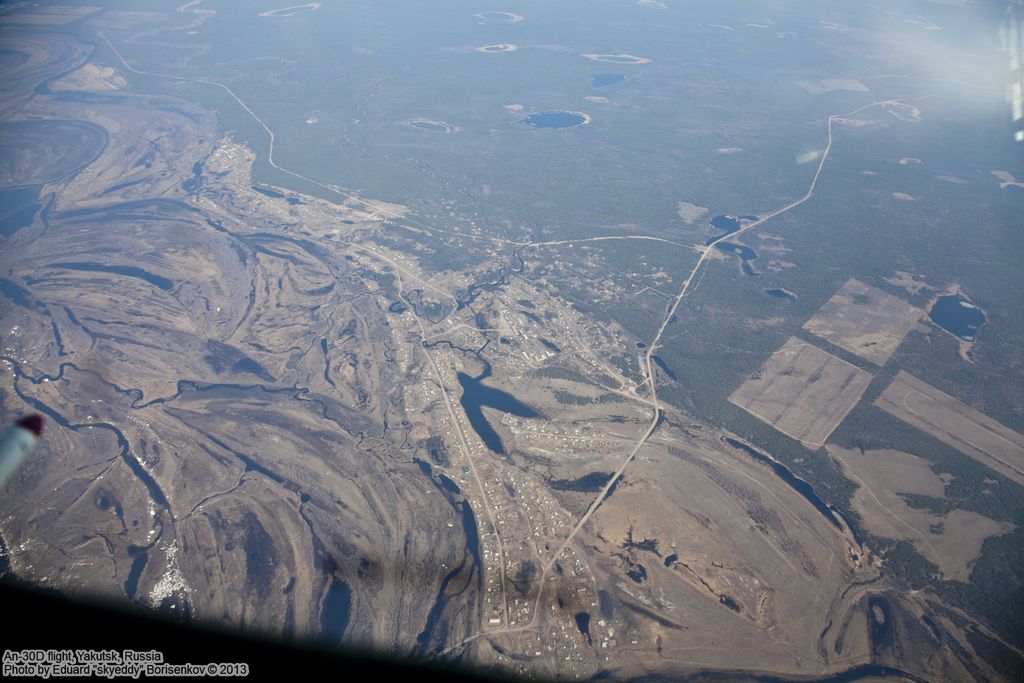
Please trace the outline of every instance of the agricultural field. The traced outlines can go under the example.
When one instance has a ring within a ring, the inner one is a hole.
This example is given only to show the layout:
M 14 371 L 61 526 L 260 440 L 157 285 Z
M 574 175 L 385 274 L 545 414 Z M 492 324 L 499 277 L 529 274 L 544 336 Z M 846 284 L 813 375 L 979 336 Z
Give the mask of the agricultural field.
M 922 310 L 900 299 L 856 279 L 851 278 L 803 327 L 807 331 L 879 366 L 884 365 L 900 344 L 909 330 L 923 314 Z
M 905 372 L 900 372 L 896 379 L 875 402 L 877 406 L 906 422 L 932 435 L 1020 484 L 1024 484 L 1024 436 L 1008 428 L 946 394 Z
M 760 370 L 751 376 L 729 397 L 729 401 L 791 437 L 809 445 L 823 445 L 832 432 L 853 408 L 871 381 L 871 374 L 796 338 L 790 338 L 767 362 Z

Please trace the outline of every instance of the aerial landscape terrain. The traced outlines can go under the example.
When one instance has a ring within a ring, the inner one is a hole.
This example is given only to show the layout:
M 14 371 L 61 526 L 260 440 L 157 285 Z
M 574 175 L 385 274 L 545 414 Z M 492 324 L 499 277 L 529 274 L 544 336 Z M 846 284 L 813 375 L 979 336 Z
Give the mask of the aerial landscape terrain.
M 0 3 L 0 422 L 37 412 L 47 418 L 46 438 L 0 493 L 0 574 L 66 594 L 138 604 L 170 618 L 536 680 L 1014 681 L 1024 676 L 1024 5 L 1006 0 L 897 0 L 876 5 L 825 0 L 722 1 L 284 2 L 62 0 Z

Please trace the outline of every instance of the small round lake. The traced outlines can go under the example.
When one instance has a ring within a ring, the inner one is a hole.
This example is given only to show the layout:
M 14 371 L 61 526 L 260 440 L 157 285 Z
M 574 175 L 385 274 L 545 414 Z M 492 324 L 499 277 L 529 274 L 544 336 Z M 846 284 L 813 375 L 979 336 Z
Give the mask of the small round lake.
M 551 129 L 568 128 L 584 125 L 589 123 L 591 119 L 588 115 L 580 112 L 560 111 L 552 111 L 548 112 L 541 112 L 530 115 L 521 121 L 536 128 L 547 128 Z
M 941 327 L 965 341 L 974 341 L 980 327 L 987 321 L 987 317 L 981 309 L 959 294 L 940 297 L 933 306 L 929 313 L 930 319 Z

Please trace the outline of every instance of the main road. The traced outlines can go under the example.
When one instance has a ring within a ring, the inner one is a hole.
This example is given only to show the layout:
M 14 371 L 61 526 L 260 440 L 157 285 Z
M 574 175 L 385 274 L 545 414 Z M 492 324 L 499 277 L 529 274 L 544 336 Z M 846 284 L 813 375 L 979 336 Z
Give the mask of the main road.
M 699 258 L 683 283 L 677 296 L 669 307 L 655 336 L 648 345 L 643 358 L 643 369 L 650 394 L 646 401 L 653 409 L 651 422 L 645 431 L 640 435 L 635 444 L 550 559 L 544 566 L 538 581 L 541 586 L 529 625 L 532 626 L 536 617 L 546 575 L 573 541 L 579 532 L 610 493 L 612 489 L 641 448 L 656 430 L 660 422 L 662 412 L 658 402 L 655 375 L 652 366 L 652 358 L 666 330 L 676 313 L 683 299 L 694 289 L 697 275 L 706 264 L 713 249 L 726 239 L 733 238 L 758 227 L 768 221 L 805 203 L 813 196 L 833 145 L 833 128 L 836 119 L 849 117 L 873 107 L 889 104 L 899 104 L 897 100 L 875 101 L 848 113 L 830 115 L 827 120 L 827 143 L 808 189 L 803 196 L 779 209 L 775 210 L 729 234 L 721 236 L 704 247 Z

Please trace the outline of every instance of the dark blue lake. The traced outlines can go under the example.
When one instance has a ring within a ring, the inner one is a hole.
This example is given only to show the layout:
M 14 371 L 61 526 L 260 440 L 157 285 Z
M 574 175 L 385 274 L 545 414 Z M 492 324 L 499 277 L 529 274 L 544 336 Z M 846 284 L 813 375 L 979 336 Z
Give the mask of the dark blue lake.
M 0 191 L 0 235 L 9 236 L 21 228 L 31 225 L 41 205 L 35 201 L 38 197 L 38 187 L 29 187 L 27 188 L 17 188 Z
M 461 490 L 459 486 L 450 478 L 443 474 L 439 474 L 438 478 L 444 488 L 449 492 L 455 494 L 460 494 Z
M 758 258 L 757 252 L 748 246 L 740 244 L 728 242 L 720 242 L 714 247 L 723 252 L 733 254 L 740 257 L 743 260 L 741 266 L 745 274 L 752 277 L 757 275 L 750 264 L 750 262 Z
M 543 338 L 537 339 L 548 349 L 554 352 L 560 352 L 560 348 L 554 343 L 548 340 Z
M 794 302 L 798 299 L 796 295 L 784 289 L 766 289 L 764 293 L 776 298 L 784 299 L 787 301 Z
M 983 311 L 961 295 L 951 295 L 939 298 L 929 313 L 930 319 L 944 329 L 966 341 L 974 341 L 978 330 L 988 319 Z
M 592 644 L 591 636 L 589 631 L 590 617 L 589 613 L 585 612 L 580 612 L 575 615 L 575 622 L 580 633 L 587 638 L 588 644 Z
M 677 377 L 674 373 L 663 360 L 660 356 L 656 355 L 652 355 L 652 360 L 668 377 L 674 381 L 678 381 Z
M 273 190 L 253 185 L 250 188 L 259 193 L 272 198 L 280 199 L 284 199 L 285 195 Z
M 11 280 L 4 279 L 0 279 L 0 292 L 6 298 L 10 300 L 17 305 L 27 308 L 32 308 L 33 302 L 31 295 L 27 290 Z
M 597 88 L 606 87 L 626 81 L 626 76 L 621 74 L 607 73 L 601 73 L 594 76 L 591 80 L 591 85 Z
M 500 454 L 504 453 L 503 445 L 499 436 L 487 420 L 482 411 L 482 407 L 486 406 L 521 417 L 541 417 L 539 413 L 510 394 L 482 383 L 490 374 L 491 370 L 488 366 L 479 377 L 473 378 L 461 372 L 456 375 L 463 390 L 460 402 L 472 427 L 490 451 Z
M 166 278 L 148 272 L 140 268 L 129 266 L 106 265 L 93 262 L 79 262 L 75 263 L 53 263 L 48 267 L 89 272 L 102 272 L 118 274 L 124 276 L 142 279 L 165 291 L 173 289 L 173 282 Z
M 705 244 L 710 245 L 719 240 L 739 230 L 741 227 L 741 221 L 754 221 L 758 220 L 758 216 L 754 215 L 745 215 L 741 216 L 729 215 L 719 215 L 711 218 L 711 226 L 722 232 L 706 240 Z
M 580 113 L 564 111 L 553 111 L 549 112 L 542 112 L 533 114 L 523 119 L 523 123 L 539 128 L 556 129 L 574 127 L 588 123 L 588 117 Z
M 830 507 L 817 496 L 811 484 L 793 474 L 786 466 L 763 453 L 740 441 L 727 437 L 722 437 L 723 442 L 734 448 L 745 452 L 757 461 L 767 465 L 785 482 L 804 497 L 833 525 L 838 529 L 842 530 L 843 526 L 838 520 Z
M 138 581 L 145 566 L 147 561 L 147 553 L 145 548 L 137 546 L 129 546 L 126 551 L 133 559 L 129 573 L 124 585 L 124 589 L 126 594 L 130 599 L 134 599 L 137 591 Z
M 323 639 L 333 642 L 339 642 L 345 631 L 349 620 L 351 601 L 351 591 L 346 583 L 334 578 L 323 603 L 321 618 L 321 632 Z
M 562 491 L 591 492 L 598 492 L 606 485 L 613 475 L 611 472 L 602 472 L 596 471 L 572 480 L 566 479 L 557 480 L 555 479 L 549 479 L 547 483 L 553 490 Z

